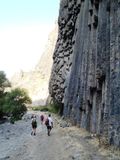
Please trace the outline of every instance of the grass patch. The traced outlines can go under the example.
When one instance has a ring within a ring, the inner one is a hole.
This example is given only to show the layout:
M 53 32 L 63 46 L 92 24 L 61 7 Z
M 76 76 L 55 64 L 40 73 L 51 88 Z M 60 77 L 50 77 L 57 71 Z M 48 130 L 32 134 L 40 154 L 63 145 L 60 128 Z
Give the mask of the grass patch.
M 33 109 L 31 110 L 36 111 L 48 111 L 49 110 L 47 106 L 35 106 L 31 108 Z
M 32 107 L 32 110 L 35 111 L 47 111 L 52 113 L 56 113 L 56 115 L 59 111 L 59 107 L 57 105 L 53 104 L 49 104 L 48 106 L 36 106 Z

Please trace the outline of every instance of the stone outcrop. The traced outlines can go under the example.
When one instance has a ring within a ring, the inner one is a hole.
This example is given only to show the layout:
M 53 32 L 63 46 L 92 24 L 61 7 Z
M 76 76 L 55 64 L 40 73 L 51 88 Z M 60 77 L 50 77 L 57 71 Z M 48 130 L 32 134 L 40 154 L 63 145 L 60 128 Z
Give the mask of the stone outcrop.
M 49 94 L 48 90 L 48 86 L 50 75 L 51 70 L 53 61 L 52 58 L 53 53 L 55 46 L 56 41 L 58 32 L 58 27 L 56 24 L 55 27 L 51 32 L 48 37 L 48 41 L 45 47 L 45 49 L 38 63 L 33 70 L 33 71 L 26 72 L 22 71 L 20 73 L 16 73 L 12 78 L 11 80 L 12 86 L 12 88 L 19 87 L 23 88 L 27 90 L 29 95 L 31 98 L 33 103 L 31 104 L 36 106 L 39 105 L 45 105 Z
M 53 57 L 53 66 L 49 86 L 49 91 L 51 96 L 57 103 L 61 105 L 61 109 L 64 116 L 68 118 L 75 124 L 79 126 L 88 130 L 93 133 L 104 136 L 108 139 L 108 143 L 120 147 L 120 0 L 61 0 L 60 7 L 58 22 L 59 26 L 59 32 L 57 41 L 56 46 Z

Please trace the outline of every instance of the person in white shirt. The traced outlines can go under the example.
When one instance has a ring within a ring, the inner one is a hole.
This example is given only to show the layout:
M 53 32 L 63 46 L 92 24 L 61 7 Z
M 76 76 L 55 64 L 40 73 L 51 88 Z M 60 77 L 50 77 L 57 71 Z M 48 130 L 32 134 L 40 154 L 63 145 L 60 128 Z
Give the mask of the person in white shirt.
M 46 120 L 45 125 L 46 123 L 48 136 L 50 136 L 51 129 L 53 128 L 53 121 L 51 117 L 51 114 L 49 114 L 47 119 Z

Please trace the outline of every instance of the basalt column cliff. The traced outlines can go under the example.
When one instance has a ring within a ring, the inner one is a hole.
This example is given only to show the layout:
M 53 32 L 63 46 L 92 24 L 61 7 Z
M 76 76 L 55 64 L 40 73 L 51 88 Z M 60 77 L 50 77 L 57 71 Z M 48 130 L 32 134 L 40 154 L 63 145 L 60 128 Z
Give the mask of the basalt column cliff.
M 59 31 L 58 38 L 55 49 L 53 57 L 53 66 L 49 86 L 49 91 L 51 96 L 57 103 L 61 105 L 62 112 L 65 117 L 70 119 L 73 123 L 78 125 L 83 128 L 85 128 L 91 132 L 104 136 L 108 138 L 108 143 L 120 147 L 120 0 L 61 0 L 60 4 L 59 19 L 58 17 Z

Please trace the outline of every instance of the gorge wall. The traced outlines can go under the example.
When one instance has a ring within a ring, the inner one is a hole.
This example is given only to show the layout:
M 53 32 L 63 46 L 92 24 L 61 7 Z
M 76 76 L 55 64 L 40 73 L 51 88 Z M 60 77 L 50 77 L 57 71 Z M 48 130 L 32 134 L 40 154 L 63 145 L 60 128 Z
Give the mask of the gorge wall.
M 61 109 L 64 116 L 69 119 L 75 124 L 90 131 L 90 132 L 99 134 L 108 139 L 108 143 L 120 147 L 120 0 L 61 0 L 60 5 L 59 15 L 58 22 L 59 28 L 59 32 L 57 41 L 53 57 L 53 64 L 49 86 L 49 91 L 51 96 L 57 103 L 61 105 Z

